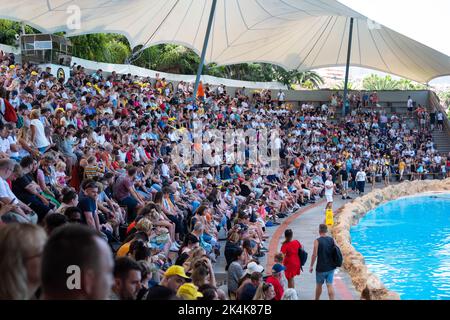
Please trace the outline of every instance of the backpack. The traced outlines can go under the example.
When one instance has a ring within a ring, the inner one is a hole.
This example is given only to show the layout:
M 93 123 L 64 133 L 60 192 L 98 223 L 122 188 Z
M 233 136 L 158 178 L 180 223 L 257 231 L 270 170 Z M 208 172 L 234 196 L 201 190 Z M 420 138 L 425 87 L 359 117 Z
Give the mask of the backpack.
M 3 118 L 8 122 L 12 122 L 17 123 L 18 119 L 16 111 L 12 105 L 10 104 L 8 100 L 0 98 L 1 100 L 1 104 L 5 106 L 5 112 L 4 114 L 2 113 Z
M 304 247 L 300 247 L 298 250 L 298 254 L 300 261 L 301 265 L 301 269 L 303 272 L 303 266 L 304 266 L 306 262 L 308 257 L 308 253 L 302 248 Z
M 334 246 L 332 254 L 332 259 L 334 264 L 336 268 L 339 267 L 341 267 L 343 262 L 343 257 L 340 249 L 335 243 Z

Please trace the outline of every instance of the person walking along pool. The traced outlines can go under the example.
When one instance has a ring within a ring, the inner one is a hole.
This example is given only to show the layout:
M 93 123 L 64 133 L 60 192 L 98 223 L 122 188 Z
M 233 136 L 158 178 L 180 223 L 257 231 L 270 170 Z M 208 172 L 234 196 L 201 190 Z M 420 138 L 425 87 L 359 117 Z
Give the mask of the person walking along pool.
M 281 251 L 284 255 L 283 265 L 286 267 L 285 274 L 288 281 L 288 288 L 295 288 L 294 283 L 294 277 L 300 275 L 301 264 L 298 252 L 302 246 L 298 240 L 293 240 L 293 232 L 290 228 L 285 231 L 285 240 L 281 248 Z
M 316 273 L 316 285 L 315 300 L 319 300 L 321 295 L 324 282 L 326 282 L 329 298 L 330 300 L 334 300 L 335 296 L 333 285 L 334 272 L 336 268 L 333 259 L 333 252 L 335 244 L 334 239 L 328 236 L 327 237 L 328 227 L 324 224 L 319 225 L 319 231 L 320 237 L 315 240 L 314 245 L 313 254 L 311 259 L 310 272 L 312 274 L 314 266 L 317 258 Z

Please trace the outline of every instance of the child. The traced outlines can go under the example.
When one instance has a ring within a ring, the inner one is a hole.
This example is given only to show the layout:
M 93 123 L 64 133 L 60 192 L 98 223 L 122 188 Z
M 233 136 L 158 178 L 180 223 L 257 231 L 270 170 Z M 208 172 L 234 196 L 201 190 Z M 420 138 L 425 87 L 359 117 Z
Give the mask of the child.
M 84 174 L 86 179 L 91 179 L 98 176 L 99 174 L 103 174 L 104 172 L 104 170 L 98 166 L 96 157 L 94 156 L 90 156 L 87 160 L 87 164 L 85 168 L 84 169 Z
M 66 175 L 66 164 L 64 163 L 65 162 L 59 161 L 56 166 L 56 171 L 55 175 L 58 189 L 61 190 L 66 187 L 67 187 L 67 181 L 71 178 L 67 176 Z
M 284 273 L 284 271 L 282 271 L 281 274 L 280 282 L 284 290 L 288 289 L 288 282 L 286 277 Z M 284 254 L 281 252 L 280 252 L 276 254 L 274 258 L 274 263 L 276 264 L 280 264 L 282 265 L 284 258 Z

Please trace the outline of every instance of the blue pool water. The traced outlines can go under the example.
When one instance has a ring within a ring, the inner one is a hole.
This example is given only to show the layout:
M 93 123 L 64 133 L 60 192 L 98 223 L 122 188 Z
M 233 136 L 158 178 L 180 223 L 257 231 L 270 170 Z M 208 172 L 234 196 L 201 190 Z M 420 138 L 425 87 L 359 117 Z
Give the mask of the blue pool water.
M 404 198 L 389 202 L 371 211 L 361 219 L 358 225 L 351 228 L 351 234 L 352 244 L 364 257 L 369 270 L 377 275 L 387 288 L 400 294 L 401 299 L 426 300 L 435 300 L 450 299 L 450 194 L 436 194 L 430 195 Z

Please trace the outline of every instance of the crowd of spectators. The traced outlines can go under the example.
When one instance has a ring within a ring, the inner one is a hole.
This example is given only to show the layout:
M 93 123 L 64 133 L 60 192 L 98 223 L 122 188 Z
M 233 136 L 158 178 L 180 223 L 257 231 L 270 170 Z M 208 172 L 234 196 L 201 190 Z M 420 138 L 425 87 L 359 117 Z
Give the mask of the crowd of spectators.
M 197 103 L 193 104 L 191 84 L 181 82 L 175 85 L 159 78 L 155 80 L 131 75 L 105 74 L 100 70 L 90 74 L 82 66 L 74 65 L 67 83 L 47 70 L 30 64 L 17 64 L 13 55 L 1 55 L 0 60 L 0 264 L 0 298 L 7 299 L 162 299 L 207 300 L 226 299 L 251 300 L 294 299 L 296 294 L 283 285 L 283 256 L 279 257 L 267 278 L 259 261 L 267 252 L 267 230 L 298 209 L 323 197 L 325 182 L 331 177 L 338 193 L 345 197 L 356 188 L 356 174 L 363 169 L 373 183 L 379 178 L 386 182 L 408 179 L 443 178 L 450 173 L 449 157 L 438 152 L 433 144 L 428 123 L 420 127 L 395 114 L 387 116 L 381 109 L 368 109 L 366 102 L 376 104 L 376 92 L 362 100 L 342 122 L 331 122 L 330 118 L 338 105 L 338 97 L 332 97 L 329 105 L 319 106 L 305 104 L 297 110 L 279 102 L 269 90 L 254 92 L 241 88 L 231 95 L 223 85 L 216 87 L 202 85 Z M 171 153 L 180 141 L 176 131 L 192 129 L 193 120 L 201 121 L 202 129 L 268 129 L 277 131 L 280 162 L 279 171 L 266 175 L 262 173 L 266 163 L 225 164 L 229 150 L 218 156 L 215 166 L 172 161 Z M 226 258 L 227 292 L 219 289 L 215 277 L 214 264 L 222 253 Z M 81 268 L 81 290 L 67 287 L 68 265 Z

